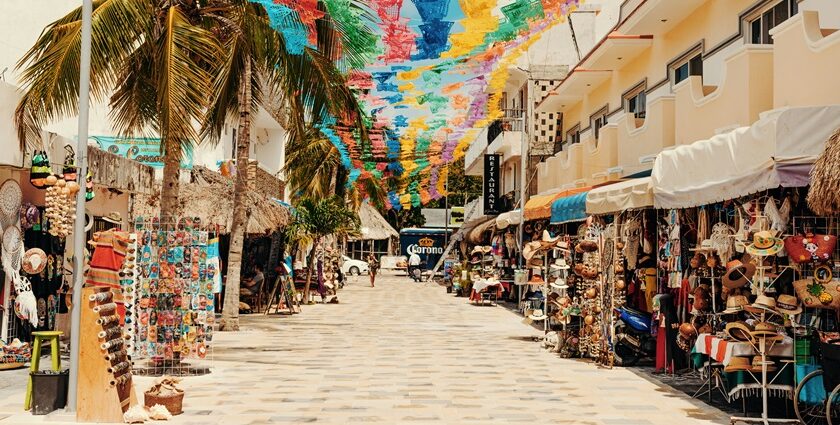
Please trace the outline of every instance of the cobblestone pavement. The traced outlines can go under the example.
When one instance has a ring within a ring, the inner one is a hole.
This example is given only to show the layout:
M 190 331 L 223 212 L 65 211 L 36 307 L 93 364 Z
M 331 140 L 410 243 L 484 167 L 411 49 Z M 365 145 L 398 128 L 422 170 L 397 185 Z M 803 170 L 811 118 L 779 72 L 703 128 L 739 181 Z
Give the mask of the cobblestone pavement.
M 340 293 L 340 304 L 306 306 L 302 314 L 291 316 L 243 316 L 243 332 L 217 334 L 213 374 L 185 379 L 185 413 L 169 422 L 175 424 L 220 424 L 315 423 L 342 424 L 358 422 L 384 423 L 499 424 L 519 423 L 542 424 L 697 424 L 728 423 L 728 415 L 626 369 L 603 370 L 586 361 L 562 359 L 542 349 L 532 338 L 542 333 L 521 323 L 521 318 L 502 307 L 473 307 L 463 298 L 455 298 L 436 285 L 411 283 L 406 277 L 382 276 L 374 289 L 366 286 L 364 278 L 357 278 Z M 69 418 L 61 413 L 37 418 L 21 412 L 23 385 L 17 393 L 0 392 L 0 423 L 58 423 Z M 138 388 L 147 389 L 151 378 L 138 378 Z M 0 380 L 10 376 L 0 371 Z

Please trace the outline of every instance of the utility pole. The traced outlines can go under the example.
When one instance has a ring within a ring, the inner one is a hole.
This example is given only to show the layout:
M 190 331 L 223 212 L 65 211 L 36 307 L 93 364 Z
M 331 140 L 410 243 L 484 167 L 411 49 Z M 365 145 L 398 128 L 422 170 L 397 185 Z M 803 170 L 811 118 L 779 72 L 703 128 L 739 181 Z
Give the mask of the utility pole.
M 77 387 L 79 375 L 80 333 L 80 320 L 82 305 L 82 292 L 84 269 L 86 233 L 85 228 L 85 195 L 84 184 L 87 174 L 87 148 L 89 117 L 91 49 L 92 15 L 92 0 L 83 0 L 82 7 L 82 20 L 80 62 L 79 112 L 77 149 L 76 153 L 78 166 L 77 175 L 81 182 L 81 189 L 77 193 L 73 243 L 74 253 L 73 286 L 71 320 L 70 351 L 70 361 L 68 391 L 66 410 L 70 412 L 75 412 L 77 407 Z
M 522 252 L 524 248 L 524 224 L 525 220 L 524 215 L 525 205 L 528 197 L 527 190 L 528 180 L 527 176 L 529 157 L 530 140 L 533 109 L 533 95 L 531 73 L 530 67 L 527 72 L 528 76 L 526 82 L 527 99 L 522 120 L 521 156 L 520 165 L 520 197 L 519 202 L 520 212 L 519 235 L 519 249 L 518 264 L 520 269 L 524 267 Z

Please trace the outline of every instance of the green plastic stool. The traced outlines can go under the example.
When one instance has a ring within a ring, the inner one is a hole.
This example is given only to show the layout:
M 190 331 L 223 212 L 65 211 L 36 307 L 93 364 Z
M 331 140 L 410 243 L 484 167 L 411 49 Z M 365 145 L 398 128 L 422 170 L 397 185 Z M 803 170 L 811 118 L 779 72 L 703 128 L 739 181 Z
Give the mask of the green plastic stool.
M 24 409 L 29 410 L 31 406 L 32 392 L 32 386 L 33 386 L 31 373 L 40 371 L 39 366 L 41 354 L 42 341 L 46 340 L 50 342 L 52 366 L 53 371 L 60 371 L 59 337 L 64 334 L 62 331 L 38 331 L 32 333 L 34 340 L 34 344 L 31 357 L 31 361 L 30 374 L 26 391 Z

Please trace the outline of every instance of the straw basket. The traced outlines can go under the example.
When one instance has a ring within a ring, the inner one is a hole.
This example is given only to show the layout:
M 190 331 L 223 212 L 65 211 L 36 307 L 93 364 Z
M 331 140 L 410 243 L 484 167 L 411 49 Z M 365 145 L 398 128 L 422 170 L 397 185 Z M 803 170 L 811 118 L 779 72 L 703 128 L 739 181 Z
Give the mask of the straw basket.
M 144 405 L 150 408 L 156 404 L 164 405 L 173 416 L 183 413 L 182 407 L 183 401 L 184 393 L 180 392 L 176 394 L 165 396 L 161 396 L 153 395 L 146 391 Z

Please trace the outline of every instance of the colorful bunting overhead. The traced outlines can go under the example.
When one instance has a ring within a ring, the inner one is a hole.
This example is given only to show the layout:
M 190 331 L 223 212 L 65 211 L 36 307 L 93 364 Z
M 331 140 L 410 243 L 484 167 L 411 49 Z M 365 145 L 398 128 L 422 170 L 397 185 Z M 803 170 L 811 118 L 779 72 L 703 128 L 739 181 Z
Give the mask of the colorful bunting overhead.
M 374 0 L 366 2 L 370 10 L 366 13 L 349 0 L 319 0 L 344 35 L 343 40 L 349 49 L 372 61 L 362 71 L 356 63 L 348 73 L 348 83 L 370 114 L 368 138 L 362 141 L 359 132 L 341 128 L 333 118 L 319 124 L 320 131 L 338 148 L 343 166 L 349 170 L 351 184 L 368 177 L 383 180 L 387 193 L 386 206 L 397 209 L 416 207 L 446 194 L 445 181 L 449 164 L 462 157 L 480 128 L 503 116 L 500 101 L 508 76 L 508 69 L 550 27 L 564 21 L 566 15 L 575 10 L 581 0 Z M 305 47 L 314 45 L 315 22 L 324 15 L 318 8 L 318 0 L 250 0 L 265 7 L 275 29 L 282 34 L 289 52 L 299 54 Z M 375 25 L 379 37 L 371 37 L 364 25 Z

